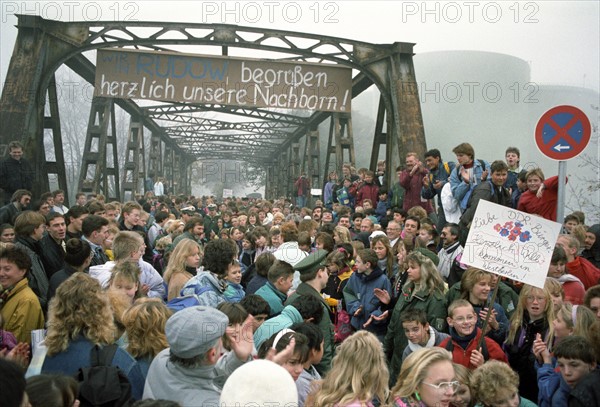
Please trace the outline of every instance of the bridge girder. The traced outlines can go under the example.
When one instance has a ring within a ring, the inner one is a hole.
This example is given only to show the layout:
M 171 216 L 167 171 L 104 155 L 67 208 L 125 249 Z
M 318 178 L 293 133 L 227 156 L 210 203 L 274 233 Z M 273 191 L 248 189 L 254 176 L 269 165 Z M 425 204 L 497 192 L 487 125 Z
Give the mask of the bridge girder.
M 425 152 L 425 141 L 412 58 L 413 43 L 378 44 L 308 33 L 219 24 L 201 24 L 129 21 L 125 22 L 62 22 L 47 20 L 37 16 L 18 15 L 19 34 L 0 101 L 0 130 L 2 144 L 6 144 L 15 133 L 20 134 L 35 162 L 45 162 L 42 143 L 33 141 L 43 132 L 43 115 L 45 95 L 57 69 L 63 64 L 67 64 L 90 83 L 94 81 L 95 67 L 82 53 L 105 48 L 129 48 L 165 51 L 180 51 L 182 47 L 217 46 L 223 55 L 228 55 L 230 48 L 259 50 L 279 56 L 262 59 L 277 61 L 299 61 L 343 65 L 359 71 L 353 80 L 353 98 L 373 84 L 379 88 L 386 113 L 388 147 L 394 149 L 394 154 L 387 154 L 398 161 L 405 151 Z M 172 113 L 198 113 L 211 112 L 242 116 L 261 120 L 269 124 L 254 125 L 254 131 L 265 133 L 275 128 L 275 123 L 289 125 L 294 130 L 274 149 L 269 150 L 268 160 L 274 162 L 285 154 L 303 137 L 331 115 L 325 112 L 314 112 L 307 117 L 261 109 L 213 105 L 193 105 L 173 104 L 142 108 L 132 101 L 117 100 L 117 104 L 122 105 L 156 136 L 160 137 L 169 151 L 181 155 L 180 163 L 189 163 L 199 152 L 172 138 L 155 120 L 155 115 L 170 118 Z M 245 161 L 262 160 L 263 156 L 252 157 L 247 149 L 239 156 Z M 214 150 L 215 156 L 231 150 Z M 388 168 L 396 166 L 395 162 L 388 162 Z M 215 142 L 214 148 L 222 148 Z

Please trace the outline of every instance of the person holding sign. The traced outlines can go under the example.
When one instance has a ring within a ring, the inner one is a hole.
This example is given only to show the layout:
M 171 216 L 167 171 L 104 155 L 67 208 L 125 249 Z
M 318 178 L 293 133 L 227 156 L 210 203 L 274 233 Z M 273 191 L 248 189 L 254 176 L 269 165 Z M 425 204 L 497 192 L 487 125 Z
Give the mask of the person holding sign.
M 482 365 L 488 360 L 492 359 L 507 362 L 506 355 L 498 344 L 492 339 L 485 337 L 478 349 L 482 332 L 477 326 L 477 316 L 472 305 L 465 299 L 455 301 L 448 307 L 448 316 L 447 320 L 450 327 L 450 337 L 441 342 L 438 346 L 451 352 L 453 361 L 470 369 L 474 369 Z
M 474 310 L 477 315 L 477 326 L 483 329 L 483 322 L 486 318 L 490 306 L 488 302 L 491 289 L 492 274 L 474 267 L 469 267 L 462 276 L 461 285 L 461 298 L 466 300 L 472 305 Z M 500 345 L 505 341 L 508 330 L 509 322 L 502 306 L 496 301 L 492 307 L 492 313 L 485 328 L 484 335 L 494 340 Z

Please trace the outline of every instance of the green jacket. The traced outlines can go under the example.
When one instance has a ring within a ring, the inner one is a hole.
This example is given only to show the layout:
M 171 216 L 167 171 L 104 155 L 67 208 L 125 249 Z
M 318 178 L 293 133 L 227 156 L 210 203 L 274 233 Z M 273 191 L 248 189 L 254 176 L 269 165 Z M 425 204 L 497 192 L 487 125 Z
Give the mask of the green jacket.
M 255 292 L 255 294 L 260 296 L 266 301 L 267 301 L 270 307 L 270 318 L 280 314 L 284 308 L 284 302 L 287 298 L 287 294 L 280 292 L 272 283 L 268 282 Z
M 518 303 L 519 297 L 517 293 L 509 286 L 503 282 L 500 282 L 496 302 L 501 305 L 505 312 L 509 321 L 512 316 L 515 310 Z M 459 282 L 453 285 L 449 290 L 446 295 L 447 303 L 449 305 L 455 300 L 460 298 L 461 294 L 461 283 Z
M 390 371 L 390 379 L 391 383 L 395 383 L 401 368 L 402 360 L 402 354 L 408 343 L 400 320 L 400 316 L 404 311 L 412 309 L 420 309 L 426 312 L 429 324 L 439 332 L 447 332 L 446 320 L 447 314 L 446 302 L 444 294 L 440 291 L 435 291 L 432 295 L 424 291 L 415 292 L 412 296 L 413 282 L 405 285 L 394 308 L 384 341 L 384 350 L 388 359 Z
M 303 295 L 316 297 L 322 303 L 323 312 L 321 321 L 318 325 L 324 336 L 324 353 L 321 362 L 315 366 L 320 375 L 324 376 L 326 372 L 330 369 L 332 360 L 334 355 L 334 336 L 333 325 L 331 322 L 329 315 L 329 307 L 318 291 L 317 291 L 311 286 L 303 282 L 299 285 L 297 289 L 288 299 L 285 303 L 286 306 L 291 304 L 299 295 Z

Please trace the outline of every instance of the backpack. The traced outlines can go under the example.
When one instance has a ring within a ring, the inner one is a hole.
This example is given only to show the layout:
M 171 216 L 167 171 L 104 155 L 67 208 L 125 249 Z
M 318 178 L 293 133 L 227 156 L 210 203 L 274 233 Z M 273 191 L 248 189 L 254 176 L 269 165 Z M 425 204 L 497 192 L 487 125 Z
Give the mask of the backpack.
M 446 173 L 446 181 L 448 180 L 451 174 L 450 167 L 448 162 L 443 162 L 443 166 L 444 170 Z M 432 173 L 430 171 L 428 175 L 429 181 L 430 183 L 434 183 L 434 178 Z
M 96 345 L 91 349 L 90 354 L 91 366 L 80 368 L 75 377 L 79 385 L 79 398 L 81 407 L 114 407 L 129 406 L 133 403 L 132 394 L 132 387 L 127 377 L 120 368 L 112 365 L 113 358 L 119 345 L 113 344 L 103 347 Z
M 175 312 L 182 310 L 186 308 L 200 305 L 204 305 L 200 302 L 199 296 L 208 291 L 213 291 L 209 285 L 205 285 L 197 290 L 192 294 L 184 295 L 174 298 L 166 303 L 166 306 Z
M 348 337 L 354 333 L 354 329 L 351 324 L 351 318 L 347 311 L 341 309 L 336 311 L 335 315 L 334 334 L 334 343 L 341 343 Z

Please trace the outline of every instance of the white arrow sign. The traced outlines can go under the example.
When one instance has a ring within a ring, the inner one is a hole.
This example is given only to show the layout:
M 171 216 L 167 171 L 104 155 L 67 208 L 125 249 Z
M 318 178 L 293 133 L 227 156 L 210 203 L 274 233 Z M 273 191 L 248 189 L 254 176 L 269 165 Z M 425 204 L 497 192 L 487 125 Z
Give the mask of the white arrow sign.
M 571 149 L 571 146 L 569 145 L 561 146 L 563 145 L 559 144 L 555 146 L 554 145 L 553 149 L 559 152 L 563 150 L 567 150 Z

